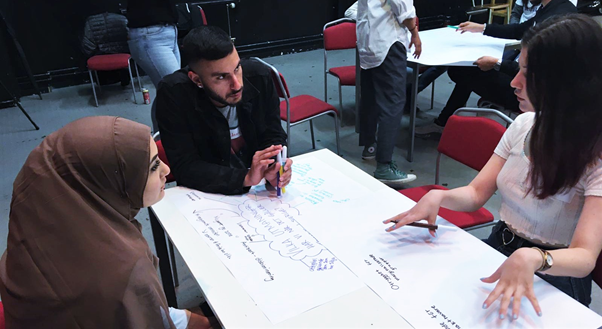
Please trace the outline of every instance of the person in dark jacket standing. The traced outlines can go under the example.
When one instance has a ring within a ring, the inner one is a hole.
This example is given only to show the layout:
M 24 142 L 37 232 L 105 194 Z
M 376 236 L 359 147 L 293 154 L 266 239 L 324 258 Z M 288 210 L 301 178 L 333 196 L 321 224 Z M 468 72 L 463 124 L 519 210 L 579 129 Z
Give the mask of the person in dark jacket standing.
M 432 124 L 416 128 L 416 135 L 421 137 L 436 133 L 441 133 L 449 117 L 459 108 L 465 105 L 473 91 L 488 100 L 504 106 L 504 108 L 518 111 L 518 102 L 514 94 L 514 88 L 510 87 L 510 82 L 519 70 L 516 58 L 501 59 L 490 56 L 485 56 L 477 59 L 474 64 L 478 67 L 454 67 L 449 69 L 448 73 L 450 77 L 456 84 L 444 108 Z M 480 24 L 472 22 L 460 23 L 458 31 L 465 32 L 482 33 L 486 35 L 499 38 L 520 40 L 525 32 L 531 27 L 542 22 L 550 17 L 577 12 L 575 5 L 570 0 L 542 0 L 540 9 L 536 13 L 534 17 L 522 23 L 502 25 L 494 24 Z
M 279 100 L 270 72 L 265 66 L 254 60 L 241 61 L 229 36 L 220 28 L 209 26 L 201 26 L 190 31 L 183 41 L 183 51 L 189 62 L 187 67 L 165 77 L 159 85 L 156 99 L 158 123 L 167 157 L 178 184 L 206 192 L 226 194 L 241 194 L 247 192 L 251 186 L 259 184 L 265 178 L 267 188 L 286 186 L 290 182 L 292 161 L 288 159 L 283 169 L 284 173 L 278 182 L 276 177 L 281 165 L 273 159 L 286 144 L 287 136 L 281 126 Z

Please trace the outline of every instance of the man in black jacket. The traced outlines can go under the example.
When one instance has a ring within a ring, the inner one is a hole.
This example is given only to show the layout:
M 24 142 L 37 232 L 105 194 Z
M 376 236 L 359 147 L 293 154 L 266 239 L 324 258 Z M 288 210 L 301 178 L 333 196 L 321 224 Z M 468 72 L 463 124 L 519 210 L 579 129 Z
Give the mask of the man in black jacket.
M 206 192 L 226 194 L 242 194 L 265 178 L 267 187 L 284 187 L 290 182 L 292 161 L 287 159 L 282 176 L 278 182 L 276 177 L 281 165 L 273 159 L 282 149 L 288 139 L 280 123 L 279 99 L 268 69 L 257 61 L 241 61 L 229 36 L 217 27 L 203 26 L 192 30 L 185 38 L 183 45 L 184 58 L 188 60 L 187 67 L 163 78 L 157 92 L 157 118 L 162 141 L 169 162 L 178 184 Z
M 518 110 L 518 102 L 510 83 L 519 70 L 518 64 L 514 57 L 501 59 L 489 56 L 485 56 L 476 60 L 474 64 L 478 67 L 451 67 L 448 71 L 448 75 L 456 84 L 444 108 L 432 124 L 416 128 L 416 135 L 421 137 L 436 133 L 441 133 L 449 117 L 459 108 L 465 105 L 473 91 L 487 100 L 501 105 L 507 109 Z M 531 27 L 553 16 L 577 12 L 576 7 L 568 0 L 542 0 L 540 8 L 534 17 L 522 23 L 502 25 L 492 24 L 480 24 L 472 22 L 465 22 L 459 25 L 459 31 L 464 32 L 482 33 L 489 36 L 507 39 L 522 39 L 523 34 Z

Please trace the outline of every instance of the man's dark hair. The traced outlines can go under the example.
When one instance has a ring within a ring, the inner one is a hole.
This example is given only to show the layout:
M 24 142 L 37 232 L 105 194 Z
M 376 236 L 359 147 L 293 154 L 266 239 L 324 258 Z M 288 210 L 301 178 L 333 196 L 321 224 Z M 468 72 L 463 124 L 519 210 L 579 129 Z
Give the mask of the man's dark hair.
M 221 59 L 232 53 L 234 49 L 234 47 L 231 39 L 226 32 L 219 28 L 214 26 L 201 26 L 190 31 L 183 40 L 183 56 L 187 64 L 191 66 L 197 63 L 201 60 L 216 60 Z
M 590 17 L 580 14 L 552 17 L 535 26 L 525 33 L 521 45 L 527 49 L 527 65 L 526 82 L 528 96 L 535 110 L 535 121 L 529 146 L 531 155 L 530 180 L 531 189 L 538 198 L 542 199 L 570 189 L 577 184 L 589 166 L 598 161 L 602 153 L 602 112 L 599 107 L 602 102 L 602 28 Z

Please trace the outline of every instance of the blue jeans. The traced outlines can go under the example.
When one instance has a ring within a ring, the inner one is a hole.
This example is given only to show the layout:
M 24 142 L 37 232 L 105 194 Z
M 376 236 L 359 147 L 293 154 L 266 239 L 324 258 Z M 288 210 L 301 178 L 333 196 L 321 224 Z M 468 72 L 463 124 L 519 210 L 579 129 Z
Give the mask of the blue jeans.
M 592 279 L 591 274 L 583 278 L 579 278 L 547 275 L 540 273 L 535 273 L 541 278 L 573 298 L 587 307 L 591 302 L 591 297 Z M 517 236 L 507 229 L 507 225 L 502 221 L 499 221 L 493 228 L 489 237 L 482 241 L 509 257 L 516 249 L 523 247 L 538 247 L 549 250 L 550 248 L 534 244 L 527 240 Z M 505 245 L 503 241 L 508 241 Z
M 128 43 L 132 57 L 141 68 L 148 74 L 156 88 L 160 80 L 165 76 L 172 73 L 181 68 L 181 63 L 180 54 L 177 42 L 177 29 L 175 25 L 165 24 L 160 25 L 156 25 L 140 28 L 129 28 L 129 38 Z

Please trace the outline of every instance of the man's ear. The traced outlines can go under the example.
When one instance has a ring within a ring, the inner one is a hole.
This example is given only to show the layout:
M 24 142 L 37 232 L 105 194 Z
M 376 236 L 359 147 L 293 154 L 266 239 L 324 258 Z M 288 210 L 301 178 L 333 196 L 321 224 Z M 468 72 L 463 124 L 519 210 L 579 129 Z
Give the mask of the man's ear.
M 188 74 L 189 79 L 195 83 L 198 86 L 202 88 L 203 86 L 200 77 L 195 73 L 193 71 L 189 71 Z

